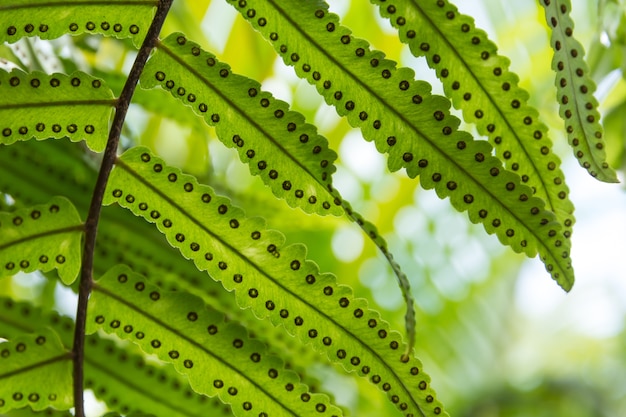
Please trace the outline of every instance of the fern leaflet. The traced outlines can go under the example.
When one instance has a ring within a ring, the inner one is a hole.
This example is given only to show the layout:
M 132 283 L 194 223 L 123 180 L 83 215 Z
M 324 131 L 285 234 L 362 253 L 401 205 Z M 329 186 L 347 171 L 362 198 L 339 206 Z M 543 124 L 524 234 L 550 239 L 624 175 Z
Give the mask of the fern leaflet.
M 0 343 L 0 413 L 29 405 L 34 410 L 41 410 L 51 406 L 62 409 L 69 409 L 72 405 L 71 378 L 71 355 L 62 345 L 57 335 L 51 329 L 40 329 L 36 333 L 17 336 L 8 342 Z
M 66 284 L 72 283 L 76 278 L 80 269 L 81 242 L 83 225 L 73 205 L 66 198 L 56 197 L 47 204 L 18 210 L 12 213 L 0 213 L 0 266 L 2 275 L 14 274 L 18 271 L 31 272 L 36 270 L 49 271 L 56 268 L 61 279 Z
M 85 140 L 87 145 L 93 150 L 99 152 L 103 151 L 108 137 L 108 125 L 115 103 L 112 92 L 100 80 L 83 73 L 78 72 L 71 75 L 57 74 L 49 75 L 37 72 L 28 74 L 17 70 L 8 73 L 0 69 L 0 143 L 9 144 L 34 138 L 39 140 L 68 137 L 73 141 Z
M 573 35 L 574 23 L 570 16 L 571 4 L 569 0 L 543 0 L 539 2 L 544 8 L 547 22 L 551 30 L 551 43 L 554 50 L 554 56 L 552 62 L 552 68 L 556 73 L 555 85 L 557 89 L 557 98 L 559 102 L 559 113 L 565 124 L 569 142 L 580 165 L 586 169 L 594 177 L 605 182 L 618 182 L 616 174 L 610 167 L 606 159 L 605 142 L 603 138 L 603 131 L 600 121 L 600 115 L 597 109 L 598 103 L 593 94 L 596 89 L 595 83 L 591 77 L 589 69 L 584 59 L 584 49 Z

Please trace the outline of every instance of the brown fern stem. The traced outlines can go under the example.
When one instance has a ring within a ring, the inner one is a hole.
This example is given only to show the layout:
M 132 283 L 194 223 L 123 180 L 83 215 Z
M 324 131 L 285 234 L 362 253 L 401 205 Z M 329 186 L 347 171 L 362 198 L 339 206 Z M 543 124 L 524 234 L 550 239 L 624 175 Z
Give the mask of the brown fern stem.
M 131 69 L 123 89 L 116 103 L 115 114 L 103 158 L 94 189 L 87 218 L 85 224 L 85 237 L 83 251 L 73 347 L 73 384 L 75 413 L 75 417 L 84 417 L 83 385 L 84 375 L 83 369 L 85 332 L 88 300 L 92 289 L 93 281 L 93 263 L 98 224 L 104 195 L 109 176 L 116 159 L 119 141 L 122 129 L 129 106 L 137 84 L 148 58 L 158 39 L 162 26 L 172 4 L 173 0 L 159 0 L 156 13 Z

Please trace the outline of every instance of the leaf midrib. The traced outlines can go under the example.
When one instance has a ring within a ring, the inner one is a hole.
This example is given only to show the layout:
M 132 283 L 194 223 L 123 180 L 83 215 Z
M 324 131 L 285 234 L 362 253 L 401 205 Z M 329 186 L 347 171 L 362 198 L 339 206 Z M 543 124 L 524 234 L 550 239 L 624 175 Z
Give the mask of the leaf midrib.
M 201 344 L 190 338 L 183 332 L 181 332 L 164 322 L 159 318 L 146 311 L 135 304 L 127 301 L 113 292 L 112 292 L 95 282 L 92 290 L 100 292 L 138 313 L 175 335 L 180 339 L 184 340 L 191 345 L 210 356 L 223 365 L 242 377 L 276 403 L 288 412 L 296 417 L 298 417 L 296 414 L 269 392 L 265 390 L 263 386 L 259 384 L 255 380 L 248 378 L 246 374 L 234 367 L 231 363 L 207 349 Z
M 117 104 L 117 99 L 102 99 L 100 100 L 62 100 L 56 101 L 52 100 L 48 100 L 41 102 L 28 102 L 22 103 L 0 104 L 0 111 L 24 108 L 49 107 L 70 106 L 109 106 L 113 107 Z
M 3 250 L 11 246 L 27 242 L 41 238 L 54 235 L 75 232 L 82 232 L 84 229 L 84 224 L 83 223 L 76 225 L 63 227 L 29 235 L 1 244 L 0 245 L 0 250 Z
M 363 342 L 353 333 L 324 312 L 324 311 L 317 308 L 294 292 L 284 286 L 279 282 L 263 271 L 261 267 L 244 256 L 235 248 L 228 243 L 223 241 L 220 236 L 215 235 L 198 220 L 166 195 L 161 190 L 145 180 L 127 164 L 118 158 L 116 165 L 121 167 L 143 184 L 193 222 L 199 228 L 219 242 L 227 248 L 244 263 L 251 265 L 257 272 L 293 298 L 299 301 L 313 311 L 319 316 L 321 316 L 348 335 L 349 339 L 354 341 L 378 360 L 379 364 L 386 369 L 389 374 L 394 376 L 407 395 L 415 404 L 415 408 L 421 412 L 421 409 L 402 380 L 380 355 L 367 344 Z
M 564 46 L 561 51 L 556 51 L 554 55 L 555 59 L 560 52 L 565 56 L 568 63 L 567 68 L 568 77 L 567 80 L 568 83 L 566 87 L 574 98 L 574 106 L 576 113 L 575 121 L 585 138 L 584 142 L 587 146 L 590 158 L 593 160 L 599 172 L 597 173 L 599 176 L 604 174 L 604 170 L 601 166 L 602 160 L 598 161 L 594 152 L 592 151 L 590 138 L 583 122 L 583 111 L 579 105 L 578 96 L 575 86 L 574 79 L 574 72 L 573 65 L 571 65 L 570 55 L 566 52 L 572 49 Z M 582 47 L 578 41 L 572 36 L 566 36 L 563 29 L 564 26 L 562 21 L 559 17 L 560 15 L 556 9 L 558 5 L 556 1 L 545 8 L 553 8 L 553 13 L 558 23 L 556 28 L 551 28 L 555 39 L 558 39 L 558 34 L 565 45 L 577 44 Z M 592 90 L 587 93 L 592 95 Z
M 482 183 L 475 178 L 460 165 L 453 160 L 440 148 L 425 135 L 405 117 L 392 106 L 388 104 L 383 98 L 378 95 L 366 84 L 361 81 L 359 77 L 352 73 L 349 68 L 342 65 L 319 44 L 314 39 L 301 29 L 297 22 L 293 21 L 287 13 L 273 0 L 266 0 L 270 3 L 278 10 L 291 25 L 292 29 L 296 30 L 312 44 L 316 46 L 318 51 L 328 58 L 332 62 L 339 67 L 364 89 L 379 100 L 382 104 L 388 108 L 403 122 L 413 130 L 442 155 L 444 159 L 450 161 L 450 164 L 456 167 L 469 178 L 471 178 L 476 186 L 495 201 L 514 219 L 535 237 L 536 242 L 541 246 L 545 248 L 547 253 L 551 255 L 556 265 L 561 271 L 563 277 L 568 276 L 558 260 L 558 258 L 548 246 L 539 237 L 532 228 L 528 227 L 525 223 L 492 193 L 484 187 Z
M 71 360 L 72 356 L 71 352 L 67 352 L 62 354 L 49 358 L 45 360 L 33 363 L 24 367 L 21 367 L 12 371 L 7 372 L 3 374 L 0 374 L 0 380 L 11 377 L 17 375 L 25 373 L 59 362 L 66 360 Z

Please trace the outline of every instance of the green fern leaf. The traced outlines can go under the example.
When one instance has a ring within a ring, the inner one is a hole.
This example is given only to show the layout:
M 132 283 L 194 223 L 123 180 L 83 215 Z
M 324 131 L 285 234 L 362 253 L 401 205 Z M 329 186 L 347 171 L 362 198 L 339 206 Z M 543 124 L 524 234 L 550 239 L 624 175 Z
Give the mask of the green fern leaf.
M 41 410 L 51 406 L 60 409 L 69 409 L 72 405 L 72 369 L 71 354 L 64 348 L 56 334 L 50 329 L 45 328 L 38 331 L 34 334 L 23 335 L 13 338 L 10 342 L 0 343 L 0 414 L 13 409 L 28 406 L 35 410 Z
M 191 385 L 197 392 L 211 396 L 219 396 L 221 400 L 232 405 L 233 413 L 238 416 L 247 416 L 251 410 L 266 415 L 336 415 L 341 412 L 337 407 L 330 405 L 325 395 L 309 393 L 294 372 L 286 370 L 280 360 L 267 354 L 266 347 L 248 336 L 244 328 L 233 322 L 225 323 L 225 316 L 216 311 L 208 308 L 197 297 L 178 292 L 165 292 L 146 282 L 144 278 L 124 266 L 113 269 L 94 284 L 94 290 L 89 306 L 88 333 L 100 329 L 136 343 L 147 353 L 158 355 L 160 359 L 173 364 L 178 371 L 188 376 Z
M 539 253 L 552 277 L 566 290 L 570 289 L 575 278 L 569 257 L 570 241 L 561 235 L 563 227 L 551 211 L 544 208 L 545 202 L 533 196 L 534 192 L 515 173 L 505 170 L 500 161 L 491 155 L 492 148 L 485 141 L 476 141 L 466 132 L 458 131 L 459 120 L 449 113 L 450 102 L 446 98 L 432 95 L 428 83 L 413 81 L 414 72 L 407 68 L 396 68 L 394 62 L 385 59 L 382 52 L 370 50 L 366 41 L 352 37 L 348 29 L 340 25 L 337 16 L 327 12 L 327 5 L 320 3 L 253 1 L 231 2 L 246 19 L 269 40 L 287 64 L 294 66 L 297 74 L 314 85 L 329 103 L 354 126 L 360 127 L 365 138 L 374 141 L 379 151 L 389 153 L 388 166 L 392 171 L 405 167 L 410 178 L 419 175 L 422 186 L 428 189 L 434 188 L 440 198 L 449 197 L 453 206 L 460 211 L 468 211 L 471 222 L 482 223 L 488 233 L 495 233 L 502 243 L 531 257 Z
M 37 270 L 46 272 L 56 268 L 62 281 L 66 284 L 72 283 L 78 275 L 80 268 L 81 241 L 83 225 L 74 207 L 69 200 L 61 197 L 56 197 L 47 204 L 19 210 L 11 213 L 0 213 L 0 266 L 2 275 L 14 274 L 18 271 L 31 272 Z
M 188 386 L 188 382 L 169 365 L 156 364 L 140 356 L 141 351 L 135 346 L 129 344 L 122 347 L 118 341 L 109 340 L 95 334 L 86 336 L 84 369 L 85 373 L 85 386 L 93 391 L 96 397 L 107 403 L 108 408 L 125 414 L 139 410 L 161 416 L 176 417 L 207 416 L 224 416 L 232 415 L 227 406 L 218 401 L 193 393 Z M 36 326 L 45 325 L 57 332 L 65 348 L 69 349 L 73 344 L 74 322 L 70 318 L 61 316 L 54 312 L 45 312 L 25 302 L 17 302 L 7 298 L 0 298 L 0 335 L 10 340 L 25 332 L 33 332 Z M 167 390 L 168 395 L 158 395 Z
M 584 48 L 573 35 L 574 23 L 570 15 L 571 4 L 569 0 L 554 1 L 548 0 L 543 0 L 539 2 L 544 8 L 547 23 L 551 30 L 551 42 L 554 52 L 552 63 L 552 68 L 556 73 L 555 84 L 557 88 L 557 96 L 559 103 L 559 114 L 564 121 L 568 135 L 568 139 L 580 164 L 594 177 L 605 182 L 619 182 L 615 172 L 609 165 L 606 159 L 605 142 L 603 138 L 603 131 L 600 121 L 600 115 L 597 109 L 598 103 L 593 94 L 596 89 L 595 83 L 591 77 L 589 69 L 584 59 Z
M 84 33 L 111 36 L 121 39 L 130 38 L 137 47 L 141 45 L 155 12 L 158 1 L 140 0 L 94 0 L 90 1 L 76 0 L 4 0 L 0 6 L 0 42 L 12 43 L 26 36 L 37 36 L 43 39 L 54 39 L 66 34 L 78 35 Z
M 391 5 L 379 0 L 370 0 L 380 7 L 381 15 L 389 19 L 392 25 L 398 29 L 401 41 L 408 44 L 414 56 L 424 56 L 443 84 L 444 90 L 455 107 L 462 110 L 465 121 L 475 124 L 479 133 L 487 136 L 507 168 L 519 174 L 523 182 L 532 188 L 536 196 L 546 201 L 546 208 L 554 212 L 558 221 L 565 226 L 561 233 L 568 239 L 574 222 L 573 203 L 568 199 L 569 192 L 558 156 L 552 152 L 552 142 L 548 136 L 547 126 L 541 122 L 538 111 L 527 103 L 529 94 L 518 85 L 519 77 L 509 70 L 509 59 L 498 54 L 496 45 L 489 40 L 485 32 L 475 27 L 473 18 L 459 13 L 458 9 L 448 1 L 426 2 L 396 1 Z
M 70 75 L 58 74 L 49 75 L 37 72 L 28 74 L 17 70 L 8 73 L 0 70 L 0 143 L 9 144 L 34 138 L 38 140 L 67 137 L 74 141 L 84 140 L 91 149 L 97 152 L 103 151 L 107 141 L 109 120 L 112 114 L 115 102 L 112 92 L 100 80 L 79 72 Z
M 188 40 L 182 34 L 176 33 L 169 36 L 159 44 L 156 52 L 149 61 L 142 75 L 141 83 L 144 88 L 162 87 L 191 108 L 210 125 L 216 127 L 217 135 L 225 145 L 236 149 L 241 160 L 249 165 L 252 175 L 259 175 L 277 197 L 285 199 L 290 206 L 300 208 L 309 213 L 342 215 L 342 209 L 336 205 L 329 190 L 336 154 L 329 149 L 326 139 L 318 134 L 314 126 L 306 124 L 302 115 L 289 110 L 287 103 L 274 99 L 268 92 L 263 92 L 258 82 L 233 73 L 227 65 L 219 62 L 214 55 L 204 51 L 196 44 Z
M 331 274 L 321 274 L 314 262 L 306 260 L 306 249 L 301 244 L 283 247 L 285 238 L 281 233 L 266 229 L 263 219 L 245 218 L 242 210 L 231 205 L 227 199 L 216 195 L 209 187 L 198 184 L 194 178 L 166 165 L 145 148 L 138 147 L 129 150 L 119 158 L 110 178 L 103 204 L 117 203 L 157 226 L 172 245 L 180 250 L 183 256 L 194 261 L 198 269 L 206 271 L 229 291 L 235 291 L 238 303 L 244 308 L 251 308 L 258 318 L 269 318 L 274 325 L 283 325 L 287 331 L 326 355 L 331 361 L 339 363 L 347 370 L 357 372 L 385 391 L 399 409 L 419 415 L 430 415 L 444 412 L 429 384 L 430 378 L 423 372 L 420 361 L 406 354 L 400 334 L 389 329 L 389 325 L 376 312 L 369 309 L 365 300 L 355 299 L 350 288 L 338 285 Z

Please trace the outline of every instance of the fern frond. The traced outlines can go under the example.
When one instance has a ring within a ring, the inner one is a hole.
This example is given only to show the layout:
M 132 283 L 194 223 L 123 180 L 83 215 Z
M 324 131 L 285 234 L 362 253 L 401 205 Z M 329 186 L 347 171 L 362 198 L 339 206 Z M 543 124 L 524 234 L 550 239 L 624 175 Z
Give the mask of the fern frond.
M 428 189 L 434 188 L 440 198 L 449 197 L 452 204 L 458 211 L 468 211 L 471 222 L 482 223 L 488 233 L 495 233 L 502 243 L 531 257 L 539 253 L 552 277 L 566 290 L 570 289 L 575 279 L 569 256 L 570 241 L 562 236 L 562 226 L 551 211 L 545 209 L 545 202 L 533 196 L 534 192 L 515 173 L 505 170 L 500 160 L 490 155 L 493 148 L 483 141 L 475 141 L 467 132 L 458 131 L 459 120 L 449 113 L 450 100 L 430 93 L 431 88 L 427 83 L 414 81 L 414 72 L 407 68 L 398 68 L 379 51 L 371 51 L 366 41 L 352 37 L 348 29 L 340 25 L 337 16 L 328 12 L 326 4 L 267 1 L 232 2 L 242 15 L 269 40 L 287 64 L 294 66 L 297 74 L 316 86 L 319 94 L 354 126 L 361 128 L 365 138 L 374 141 L 379 151 L 389 153 L 388 166 L 392 171 L 405 167 L 410 178 L 419 175 L 422 186 Z
M 59 409 L 69 409 L 72 405 L 72 377 L 71 354 L 64 348 L 56 334 L 50 328 L 38 329 L 35 334 L 27 334 L 14 337 L 8 342 L 0 343 L 0 414 L 13 409 L 28 406 L 35 410 L 41 410 L 52 406 Z
M 569 142 L 580 165 L 586 169 L 590 175 L 603 182 L 619 182 L 615 172 L 608 164 L 605 148 L 606 144 L 603 138 L 603 131 L 598 110 L 598 103 L 594 95 L 596 87 L 584 57 L 584 48 L 573 35 L 574 23 L 570 15 L 571 5 L 570 0 L 543 0 L 539 2 L 544 9 L 547 23 L 551 30 L 551 43 L 554 53 L 552 68 L 556 73 L 555 85 L 557 89 L 557 98 L 559 102 L 559 113 L 565 124 Z
M 97 152 L 103 151 L 107 141 L 109 120 L 113 112 L 115 102 L 112 92 L 102 81 L 87 74 L 77 72 L 71 75 L 57 74 L 48 75 L 40 72 L 26 73 L 19 70 L 8 72 L 0 70 L 0 143 L 9 144 L 34 138 L 38 140 L 67 137 L 74 142 L 84 140 L 91 149 Z
M 98 34 L 115 37 L 119 39 L 130 38 L 136 47 L 140 46 L 147 32 L 155 12 L 158 0 L 92 0 L 87 2 L 82 0 L 4 0 L 0 6 L 0 42 L 13 43 L 23 37 L 37 36 L 43 39 L 54 39 L 66 34 L 78 35 L 83 33 Z
M 291 206 L 299 207 L 308 212 L 341 214 L 336 207 L 341 205 L 348 215 L 363 228 L 364 222 L 363 217 L 355 218 L 355 214 L 331 185 L 331 176 L 335 169 L 333 162 L 337 156 L 329 148 L 325 138 L 317 134 L 314 127 L 305 123 L 303 116 L 288 110 L 286 104 L 261 91 L 259 83 L 230 72 L 229 67 L 218 62 L 213 55 L 202 51 L 198 45 L 188 40 L 181 34 L 172 34 L 160 44 L 159 51 L 151 59 L 142 82 L 147 87 L 159 85 L 170 91 L 173 96 L 190 106 L 210 124 L 216 126 L 218 135 L 228 147 L 237 146 L 239 155 L 242 161 L 249 164 L 251 172 L 261 176 L 277 197 L 285 199 Z M 386 249 L 386 243 L 370 223 L 365 233 L 382 249 L 398 278 L 407 306 L 407 330 L 409 337 L 409 350 L 413 348 L 415 319 L 414 306 L 407 279 Z M 195 104 L 200 94 L 187 93 L 190 87 L 194 91 L 203 91 L 202 98 L 206 97 L 209 108 L 213 108 L 213 100 L 219 100 L 212 115 L 202 111 L 208 107 L 206 103 Z M 195 84 L 190 81 L 190 74 L 198 78 Z M 274 169 L 274 176 L 271 169 L 260 170 L 261 165 Z M 243 137 L 250 137 L 245 147 Z M 221 114 L 226 114 L 226 120 L 221 120 Z M 281 182 L 278 177 L 289 178 Z
M 342 200 L 342 205 L 348 217 L 357 224 L 379 249 L 386 258 L 396 277 L 406 305 L 405 322 L 405 327 L 407 335 L 407 349 L 405 353 L 407 355 L 412 351 L 415 344 L 416 323 L 415 300 L 411 293 L 410 282 L 400 265 L 394 260 L 393 255 L 388 249 L 388 244 L 375 225 L 368 221 L 359 213 L 353 210 L 351 206 L 346 200 Z
M 124 266 L 113 269 L 94 284 L 94 292 L 89 304 L 88 333 L 100 329 L 136 343 L 147 353 L 155 354 L 162 360 L 173 364 L 176 369 L 187 376 L 191 385 L 197 392 L 210 396 L 219 396 L 222 401 L 231 405 L 234 415 L 247 416 L 251 410 L 266 415 L 338 415 L 340 410 L 328 402 L 328 396 L 310 393 L 294 372 L 286 370 L 281 360 L 268 354 L 265 346 L 249 337 L 244 328 L 233 322 L 226 323 L 222 314 L 205 306 L 200 299 L 185 293 L 161 291 Z
M 94 334 L 86 337 L 85 350 L 85 385 L 94 392 L 96 397 L 105 402 L 109 408 L 126 414 L 139 410 L 161 416 L 181 417 L 204 416 L 208 413 L 212 416 L 232 416 L 227 406 L 218 401 L 196 394 L 189 388 L 188 381 L 170 366 L 148 361 L 140 355 L 141 351 L 136 346 L 129 344 L 123 346 L 117 341 L 109 340 Z M 0 336 L 11 339 L 24 332 L 33 332 L 38 325 L 45 325 L 56 331 L 66 349 L 72 347 L 74 322 L 70 318 L 60 316 L 54 312 L 46 312 L 25 302 L 16 302 L 8 298 L 0 298 Z M 168 395 L 157 395 L 167 390 Z
M 375 311 L 369 309 L 365 300 L 355 298 L 350 288 L 338 285 L 332 275 L 320 273 L 316 265 L 305 258 L 305 248 L 301 245 L 284 246 L 284 235 L 266 228 L 263 220 L 258 218 L 245 218 L 242 210 L 231 205 L 227 199 L 216 195 L 210 187 L 200 185 L 194 178 L 168 166 L 145 148 L 138 147 L 129 150 L 120 157 L 111 175 L 103 204 L 117 203 L 155 225 L 180 252 L 230 291 L 234 290 L 239 304 L 244 308 L 250 308 L 260 318 L 269 318 L 274 325 L 283 325 L 287 331 L 306 343 L 311 343 L 314 349 L 325 353 L 332 362 L 340 363 L 346 370 L 357 372 L 385 391 L 389 397 L 401 410 L 426 415 L 443 413 L 442 405 L 437 401 L 419 360 L 405 354 L 400 334 L 391 330 Z
M 61 197 L 56 197 L 46 204 L 18 210 L 11 213 L 0 213 L 0 270 L 2 275 L 12 275 L 18 271 L 29 272 L 39 270 L 46 272 L 56 268 L 63 283 L 70 284 L 75 280 L 80 270 L 81 244 L 83 225 L 77 211 L 69 200 Z
M 248 164 L 252 175 L 259 175 L 277 197 L 285 199 L 290 206 L 300 208 L 309 213 L 342 215 L 342 210 L 334 202 L 334 198 L 329 191 L 336 155 L 328 146 L 327 140 L 318 134 L 315 127 L 306 123 L 302 115 L 288 109 L 287 103 L 278 100 L 262 90 L 258 82 L 234 73 L 224 64 L 179 33 L 174 33 L 159 43 L 157 50 L 150 59 L 141 78 L 141 83 L 144 88 L 160 86 L 191 108 L 211 126 L 215 126 L 217 135 L 226 146 L 236 149 L 242 162 Z
M 548 128 L 540 119 L 538 111 L 528 104 L 528 93 L 518 85 L 519 77 L 509 70 L 509 60 L 497 53 L 497 48 L 484 31 L 476 28 L 473 18 L 460 13 L 456 7 L 448 1 L 417 2 L 406 0 L 395 1 L 391 4 L 378 0 L 370 0 L 380 7 L 380 14 L 389 20 L 394 27 L 398 29 L 400 40 L 408 44 L 414 56 L 424 56 L 441 81 L 445 92 L 455 107 L 462 110 L 465 121 L 475 124 L 479 133 L 488 137 L 496 152 L 507 168 L 517 173 L 525 184 L 532 188 L 535 196 L 546 201 L 546 208 L 556 214 L 557 221 L 563 225 L 562 235 L 569 239 L 574 221 L 573 204 L 568 198 L 569 192 L 559 157 L 551 151 L 553 145 L 548 135 Z

